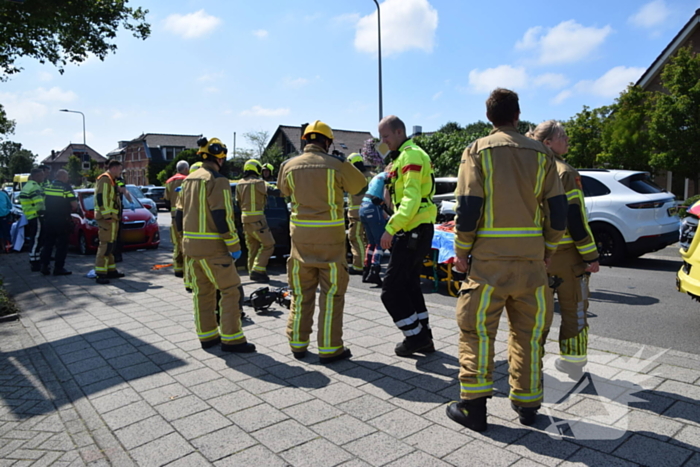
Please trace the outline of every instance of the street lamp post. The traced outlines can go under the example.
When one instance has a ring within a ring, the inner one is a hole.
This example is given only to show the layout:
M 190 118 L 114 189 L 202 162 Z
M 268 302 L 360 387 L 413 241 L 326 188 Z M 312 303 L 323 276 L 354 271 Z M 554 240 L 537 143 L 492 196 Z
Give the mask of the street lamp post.
M 380 8 L 378 0 L 373 0 L 377 8 L 378 26 L 378 71 L 379 93 L 379 120 L 381 121 L 383 117 L 383 108 L 382 85 L 382 71 L 381 48 L 381 27 Z
M 76 113 L 81 114 L 83 121 L 83 144 L 86 145 L 86 141 L 85 122 L 85 116 L 83 112 L 65 109 L 60 109 L 61 113 L 62 112 Z

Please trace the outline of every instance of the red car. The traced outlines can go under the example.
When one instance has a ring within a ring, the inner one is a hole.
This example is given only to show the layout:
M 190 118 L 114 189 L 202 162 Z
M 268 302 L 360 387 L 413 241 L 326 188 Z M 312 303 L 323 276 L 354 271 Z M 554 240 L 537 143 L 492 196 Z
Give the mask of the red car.
M 135 199 L 131 201 L 122 196 L 123 210 L 122 218 L 121 239 L 125 250 L 130 249 L 157 248 L 160 242 L 159 227 L 156 219 L 149 210 L 143 207 L 139 201 Z M 81 254 L 95 253 L 99 244 L 97 223 L 94 217 L 94 189 L 79 189 L 75 191 L 78 201 L 78 213 L 73 213 L 72 218 L 74 225 L 74 229 L 70 236 L 69 244 L 77 248 Z

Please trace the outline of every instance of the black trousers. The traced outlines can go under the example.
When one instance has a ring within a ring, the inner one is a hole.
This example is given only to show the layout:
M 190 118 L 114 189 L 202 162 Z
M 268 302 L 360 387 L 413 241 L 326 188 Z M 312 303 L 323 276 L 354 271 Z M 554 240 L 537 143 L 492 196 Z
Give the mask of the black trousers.
M 43 220 L 38 217 L 28 221 L 28 223 L 25 228 L 25 237 L 27 241 L 27 245 L 29 246 L 29 260 L 33 267 L 39 266 L 40 262 L 42 241 L 45 234 L 45 231 L 43 227 Z
M 408 337 L 414 336 L 420 333 L 423 328 L 429 329 L 429 318 L 420 284 L 420 276 L 424 258 L 430 253 L 434 228 L 433 224 L 423 224 L 408 232 L 396 234 L 390 258 L 383 283 L 381 297 L 383 303 L 398 328 Z
M 56 248 L 55 255 L 55 270 L 60 270 L 64 268 L 66 259 L 69 239 L 68 221 L 52 222 L 44 221 L 44 232 L 42 240 L 41 261 L 42 266 L 49 267 L 51 261 L 52 251 L 54 247 Z

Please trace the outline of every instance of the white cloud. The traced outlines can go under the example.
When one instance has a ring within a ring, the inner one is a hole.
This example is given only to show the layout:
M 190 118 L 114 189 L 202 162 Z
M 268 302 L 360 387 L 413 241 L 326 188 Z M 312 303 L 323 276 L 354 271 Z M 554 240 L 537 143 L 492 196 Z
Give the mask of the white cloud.
M 261 39 L 263 39 L 267 37 L 268 35 L 268 31 L 263 29 L 259 29 L 259 30 L 252 31 L 252 34 L 257 37 Z
M 344 26 L 350 25 L 355 26 L 360 19 L 361 15 L 354 13 L 343 14 L 332 18 L 333 22 L 339 25 L 346 25 Z
M 250 109 L 242 111 L 239 115 L 244 116 L 270 117 L 276 117 L 288 115 L 290 113 L 290 109 L 288 108 L 266 109 L 261 106 L 257 105 Z
M 70 91 L 64 91 L 57 87 L 53 87 L 47 90 L 41 87 L 30 93 L 34 99 L 41 101 L 50 102 L 60 102 L 65 103 L 73 101 L 78 97 L 74 92 Z
M 487 93 L 498 87 L 502 87 L 510 89 L 515 89 L 527 87 L 528 82 L 528 76 L 524 67 L 513 67 L 509 65 L 500 65 L 500 66 L 482 71 L 475 69 L 469 72 L 469 83 L 473 91 L 481 93 Z
M 556 26 L 545 31 L 541 26 L 528 29 L 521 40 L 516 43 L 516 50 L 534 50 L 539 54 L 538 61 L 542 64 L 570 63 L 582 60 L 592 54 L 605 40 L 613 30 L 609 25 L 601 28 L 591 27 L 585 27 L 572 20 L 562 22 Z
M 288 88 L 297 89 L 309 84 L 310 81 L 308 79 L 299 77 L 294 79 L 288 77 L 284 79 L 284 86 Z
M 214 73 L 209 73 L 202 75 L 197 78 L 197 81 L 202 82 L 211 82 L 216 81 L 222 78 L 223 78 L 224 74 L 223 72 L 218 72 Z
M 618 66 L 611 69 L 602 76 L 596 80 L 584 80 L 577 83 L 574 87 L 576 91 L 601 97 L 612 98 L 616 97 L 631 83 L 636 82 L 646 69 L 641 67 L 630 67 Z
M 642 6 L 638 12 L 629 18 L 630 23 L 636 26 L 644 28 L 652 28 L 663 24 L 669 17 L 671 13 L 664 0 L 654 0 Z
M 558 89 L 562 88 L 567 85 L 569 81 L 563 74 L 549 73 L 545 73 L 534 78 L 533 82 L 534 86 L 539 87 L 547 87 L 551 89 Z
M 206 14 L 203 9 L 196 12 L 183 15 L 177 14 L 173 14 L 167 17 L 164 22 L 165 31 L 166 30 L 187 39 L 192 39 L 202 37 L 211 33 L 221 25 L 222 20 L 214 16 Z
M 422 50 L 428 53 L 432 52 L 435 42 L 435 34 L 438 24 L 438 12 L 427 0 L 386 0 L 381 3 L 382 54 L 387 56 L 414 49 Z M 376 10 L 369 15 L 360 18 L 356 25 L 356 33 L 354 43 L 356 49 L 361 52 L 377 53 L 377 14 Z
M 43 82 L 48 82 L 52 80 L 53 79 L 53 75 L 51 73 L 45 72 L 40 72 L 39 75 L 39 80 Z
M 552 99 L 551 102 L 554 105 L 558 105 L 562 103 L 574 94 L 571 90 L 563 90 Z
M 436 93 L 435 93 L 432 98 L 433 101 L 437 100 L 442 96 L 443 92 L 444 91 L 440 91 Z
M 51 107 L 57 107 L 51 110 L 59 111 L 59 105 L 71 102 L 77 99 L 77 95 L 71 91 L 64 91 L 58 87 L 47 89 L 41 87 L 39 88 L 21 93 L 0 93 L 0 100 L 5 108 L 9 118 L 15 120 L 20 124 L 25 124 L 40 120 L 48 114 Z

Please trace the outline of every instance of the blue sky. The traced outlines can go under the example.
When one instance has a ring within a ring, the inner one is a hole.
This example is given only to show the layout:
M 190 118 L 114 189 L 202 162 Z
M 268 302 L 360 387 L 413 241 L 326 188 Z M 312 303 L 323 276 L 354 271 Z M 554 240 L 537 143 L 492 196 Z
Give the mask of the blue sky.
M 117 40 L 118 52 L 102 61 L 93 57 L 79 66 L 68 65 L 63 76 L 52 66 L 25 59 L 18 62 L 25 70 L 0 86 L 0 102 L 18 126 L 10 138 L 43 158 L 71 142 L 83 142 L 81 115 L 58 112 L 62 107 L 85 112 L 88 145 L 105 155 L 121 140 L 131 140 L 143 133 L 201 134 L 219 137 L 232 149 L 235 131 L 238 147 L 248 147 L 242 133 L 263 130 L 273 133 L 279 124 L 294 125 L 320 119 L 335 128 L 375 132 L 378 117 L 376 8 L 372 0 L 197 0 L 131 0 L 129 5 L 148 8 L 152 37 L 142 42 L 122 31 Z M 484 100 L 495 86 L 509 87 L 520 93 L 522 118 L 536 123 L 551 118 L 566 120 L 586 106 L 595 107 L 611 103 L 628 82 L 635 82 L 700 6 L 700 0 L 589 0 L 585 2 L 516 1 L 480 2 L 457 0 L 381 0 L 384 114 L 398 114 L 409 127 L 420 124 L 425 132 L 435 130 L 449 120 L 465 124 L 484 118 Z

